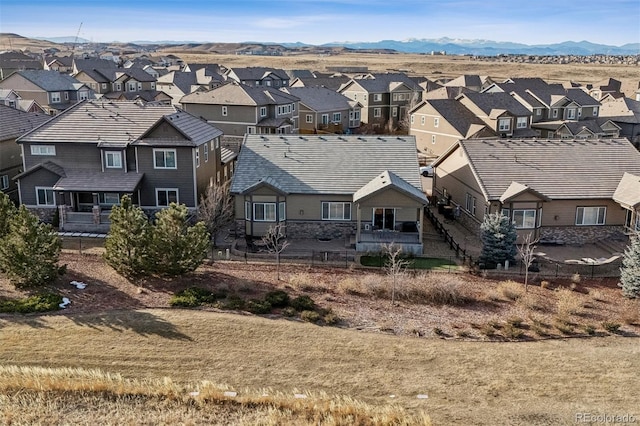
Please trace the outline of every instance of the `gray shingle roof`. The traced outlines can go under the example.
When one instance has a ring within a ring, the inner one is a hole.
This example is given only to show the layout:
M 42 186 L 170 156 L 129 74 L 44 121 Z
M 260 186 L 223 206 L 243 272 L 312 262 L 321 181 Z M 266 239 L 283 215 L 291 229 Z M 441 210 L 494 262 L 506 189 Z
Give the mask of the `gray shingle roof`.
M 105 172 L 82 169 L 74 169 L 66 168 L 64 171 L 65 175 L 59 179 L 53 187 L 54 190 L 67 191 L 81 191 L 128 192 L 134 192 L 145 174 L 132 172 L 126 173 L 106 171 Z
M 296 80 L 305 87 L 325 87 L 332 90 L 337 91 L 342 85 L 350 80 L 349 76 L 340 75 L 342 76 L 326 77 L 298 77 Z
M 85 59 L 75 58 L 74 61 L 75 67 L 78 71 L 98 69 L 112 68 L 116 68 L 117 64 L 112 60 L 100 59 L 93 58 Z
M 289 87 L 281 89 L 281 90 L 297 97 L 301 102 L 312 110 L 317 112 L 343 110 L 350 108 L 350 99 L 345 96 L 327 88 L 321 87 Z
M 459 141 L 459 145 L 467 155 L 470 165 L 488 200 L 498 200 L 513 182 L 517 182 L 543 194 L 552 199 L 611 199 L 625 172 L 640 175 L 640 154 L 626 138 L 616 139 L 584 140 L 557 139 L 547 140 L 523 139 L 494 139 L 488 140 L 472 139 Z M 436 160 L 436 165 L 445 159 L 445 155 Z
M 433 99 L 425 101 L 425 102 L 432 106 L 462 137 L 467 137 L 469 130 L 474 124 L 486 127 L 485 123 L 462 104 L 456 100 L 452 99 Z
M 422 202 L 426 205 L 428 201 L 425 194 L 419 189 L 409 183 L 392 172 L 386 170 L 374 178 L 355 192 L 353 196 L 353 201 L 356 202 L 366 199 L 388 188 L 393 188 L 418 201 Z
M 277 105 L 288 104 L 298 101 L 297 97 L 273 88 L 267 87 L 253 87 L 238 83 L 232 82 L 207 91 L 201 91 L 186 95 L 180 99 L 182 103 L 221 105 L 242 105 L 246 106 L 269 105 Z
M 422 88 L 412 79 L 405 74 L 401 73 L 374 73 L 363 76 L 363 78 L 354 78 L 349 82 L 344 84 L 341 89 L 353 82 L 359 85 L 365 90 L 370 93 L 387 93 L 398 87 L 399 84 L 403 84 L 413 91 L 422 91 Z
M 640 101 L 634 100 L 630 98 L 623 97 L 603 103 L 600 108 L 599 117 L 606 117 L 618 122 L 631 123 L 640 124 Z
M 625 172 L 619 184 L 614 193 L 613 199 L 618 203 L 635 208 L 640 207 L 640 176 Z
M 353 194 L 377 176 L 388 170 L 418 189 L 422 190 L 414 136 L 373 136 L 303 135 L 298 136 L 264 135 L 246 135 L 239 156 L 231 187 L 232 193 L 241 193 L 258 182 L 269 178 L 285 192 L 303 194 Z
M 59 73 L 58 71 L 46 70 L 25 70 L 16 72 L 47 92 L 56 91 L 73 91 L 78 89 L 79 85 L 83 85 L 78 80 L 68 75 Z
M 52 118 L 51 116 L 43 114 L 31 113 L 26 112 L 0 104 L 0 141 L 10 139 L 16 138 L 24 134 L 42 124 Z
M 240 81 L 249 80 L 260 80 L 267 76 L 267 75 L 272 74 L 276 77 L 282 80 L 289 80 L 289 77 L 285 71 L 281 69 L 270 68 L 266 67 L 235 67 L 228 70 L 226 74 L 232 73 L 236 75 Z
M 492 93 L 494 92 L 480 93 L 472 92 L 468 92 L 462 95 L 468 99 L 485 113 L 489 116 L 493 112 L 500 110 L 505 110 L 515 116 L 531 116 L 532 114 L 527 108 L 507 93 L 501 92 Z
M 196 117 L 184 111 L 180 111 L 173 114 L 164 116 L 163 120 L 169 123 L 184 135 L 193 145 L 198 146 L 213 139 L 222 135 L 223 134 L 221 130 L 203 120 Z

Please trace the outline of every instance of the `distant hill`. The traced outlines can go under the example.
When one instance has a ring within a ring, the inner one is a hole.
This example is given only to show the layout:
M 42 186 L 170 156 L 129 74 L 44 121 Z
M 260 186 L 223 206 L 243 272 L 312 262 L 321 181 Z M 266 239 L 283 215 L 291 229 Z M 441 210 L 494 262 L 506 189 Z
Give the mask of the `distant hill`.
M 63 51 L 68 49 L 68 47 L 62 44 L 53 42 L 46 40 L 40 40 L 32 38 L 28 38 L 14 33 L 0 33 L 0 50 L 28 50 L 32 52 L 40 53 L 47 49 L 55 48 Z

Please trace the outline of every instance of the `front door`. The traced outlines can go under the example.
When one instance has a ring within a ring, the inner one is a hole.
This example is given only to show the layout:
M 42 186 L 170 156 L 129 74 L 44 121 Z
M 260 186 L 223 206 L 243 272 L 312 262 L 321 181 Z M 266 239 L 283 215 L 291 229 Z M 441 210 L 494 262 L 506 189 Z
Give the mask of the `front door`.
M 395 230 L 395 208 L 374 208 L 373 221 L 373 226 L 375 230 Z

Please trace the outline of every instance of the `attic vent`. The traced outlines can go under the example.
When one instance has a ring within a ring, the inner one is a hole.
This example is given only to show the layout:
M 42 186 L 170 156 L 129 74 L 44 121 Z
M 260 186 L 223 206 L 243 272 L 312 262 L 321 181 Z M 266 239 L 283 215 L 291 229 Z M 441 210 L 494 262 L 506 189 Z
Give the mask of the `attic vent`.
M 299 139 L 306 141 L 307 141 L 307 138 L 300 136 L 299 135 Z
M 358 137 L 358 140 L 365 141 L 366 139 L 362 137 Z
M 343 137 L 338 137 L 339 140 L 344 141 L 348 141 Z
M 385 139 L 381 137 L 376 138 L 381 141 L 385 141 Z
M 328 140 L 327 139 L 321 136 L 317 138 L 324 141 Z

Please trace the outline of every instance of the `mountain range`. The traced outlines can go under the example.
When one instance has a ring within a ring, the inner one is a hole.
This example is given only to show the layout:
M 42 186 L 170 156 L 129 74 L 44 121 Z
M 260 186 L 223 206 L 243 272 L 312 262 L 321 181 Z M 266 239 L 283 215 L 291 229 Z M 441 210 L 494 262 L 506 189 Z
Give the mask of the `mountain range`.
M 504 54 L 547 55 L 591 55 L 596 54 L 619 55 L 635 55 L 640 54 L 640 43 L 631 43 L 620 46 L 598 44 L 587 41 L 566 41 L 561 43 L 532 45 L 510 42 L 502 42 L 480 39 L 456 39 L 444 37 L 443 38 L 433 39 L 384 40 L 373 42 L 335 42 L 318 45 L 312 45 L 303 43 L 243 42 L 244 43 L 271 45 L 277 44 L 289 48 L 318 47 L 343 47 L 351 49 L 382 50 L 392 50 L 405 53 L 421 53 L 444 52 L 448 54 L 467 55 L 494 56 Z M 144 45 L 194 45 L 203 44 L 203 42 L 166 40 L 158 41 L 139 40 L 127 42 L 131 44 Z M 91 40 L 69 36 L 67 37 L 34 37 L 37 39 L 46 40 L 57 43 L 91 43 Z

